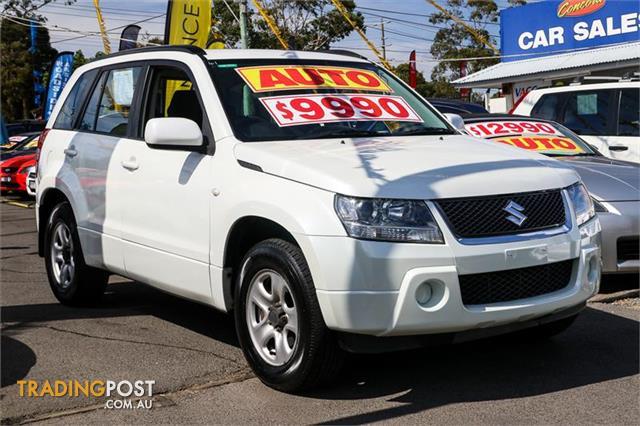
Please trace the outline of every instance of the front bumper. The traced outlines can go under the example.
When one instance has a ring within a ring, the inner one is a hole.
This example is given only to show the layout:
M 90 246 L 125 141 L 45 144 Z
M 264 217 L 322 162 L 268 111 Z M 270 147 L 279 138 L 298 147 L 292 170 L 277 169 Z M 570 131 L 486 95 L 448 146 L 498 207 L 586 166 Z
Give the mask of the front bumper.
M 344 237 L 308 237 L 302 245 L 314 279 L 318 299 L 326 325 L 335 331 L 378 336 L 394 336 L 447 333 L 496 327 L 511 323 L 525 322 L 565 310 L 570 307 L 582 304 L 599 290 L 601 265 L 599 223 L 597 219 L 592 219 L 588 225 L 593 231 L 585 237 L 575 225 L 566 233 L 539 239 L 474 246 L 459 244 L 446 228 L 442 228 L 447 244 L 441 245 L 415 244 L 398 244 L 356 240 Z M 463 305 L 458 277 L 462 275 L 523 268 L 573 259 L 573 267 L 570 281 L 563 289 L 535 297 L 485 305 Z M 431 299 L 426 303 L 418 303 L 420 285 L 427 281 L 434 284 Z
M 640 201 L 630 201 L 628 202 L 615 202 L 603 203 L 610 212 L 604 213 L 598 213 L 602 228 L 602 247 L 603 273 L 636 273 L 640 271 L 640 259 L 630 259 L 622 253 L 618 252 L 618 241 L 623 238 L 638 237 L 640 234 Z

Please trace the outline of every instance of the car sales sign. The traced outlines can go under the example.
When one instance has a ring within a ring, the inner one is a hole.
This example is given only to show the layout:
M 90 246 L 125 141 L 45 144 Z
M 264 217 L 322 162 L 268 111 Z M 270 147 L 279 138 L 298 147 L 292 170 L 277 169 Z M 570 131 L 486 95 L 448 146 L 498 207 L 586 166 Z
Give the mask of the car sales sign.
M 636 0 L 556 0 L 537 2 L 518 7 L 507 8 L 500 12 L 501 32 L 501 51 L 504 62 L 527 59 L 543 55 L 566 52 L 574 49 L 589 48 L 627 42 L 640 41 L 640 2 Z

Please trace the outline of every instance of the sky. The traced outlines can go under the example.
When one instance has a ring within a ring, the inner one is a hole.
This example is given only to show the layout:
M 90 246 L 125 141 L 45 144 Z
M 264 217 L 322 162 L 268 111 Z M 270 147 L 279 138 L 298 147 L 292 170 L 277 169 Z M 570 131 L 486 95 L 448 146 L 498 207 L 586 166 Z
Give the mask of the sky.
M 385 19 L 387 58 L 394 66 L 408 61 L 409 52 L 414 49 L 417 51 L 417 67 L 429 80 L 429 75 L 435 63 L 430 57 L 429 50 L 437 29 L 428 27 L 428 15 L 435 12 L 435 8 L 423 0 L 356 0 L 358 10 L 364 15 L 367 36 L 380 49 L 381 41 L 380 20 Z M 78 0 L 74 5 L 64 5 L 64 1 L 60 0 L 40 8 L 40 13 L 48 19 L 47 26 L 59 26 L 50 30 L 52 45 L 60 51 L 81 49 L 86 56 L 92 56 L 99 50 L 103 50 L 102 42 L 99 36 L 78 37 L 78 33 L 71 33 L 62 29 L 67 28 L 79 31 L 98 32 L 98 26 L 92 0 Z M 112 51 L 117 50 L 119 37 L 123 26 L 142 20 L 147 20 L 139 24 L 142 28 L 142 33 L 148 32 L 151 37 L 162 37 L 164 29 L 167 0 L 101 0 L 100 3 L 107 28 L 110 32 Z M 375 56 L 367 47 L 357 33 L 353 32 L 350 36 L 331 47 L 349 49 L 375 60 Z M 488 29 L 494 36 L 495 43 L 499 46 L 499 26 L 489 24 Z M 500 8 L 508 7 L 507 0 L 496 0 Z

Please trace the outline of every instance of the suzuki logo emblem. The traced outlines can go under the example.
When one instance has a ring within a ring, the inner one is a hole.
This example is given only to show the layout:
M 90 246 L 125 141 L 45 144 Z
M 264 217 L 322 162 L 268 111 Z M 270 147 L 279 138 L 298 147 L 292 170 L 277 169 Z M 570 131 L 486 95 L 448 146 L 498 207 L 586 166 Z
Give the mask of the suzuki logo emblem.
M 522 213 L 525 208 L 514 201 L 510 200 L 508 204 L 502 209 L 510 214 L 506 219 L 520 227 L 527 218 L 527 216 Z

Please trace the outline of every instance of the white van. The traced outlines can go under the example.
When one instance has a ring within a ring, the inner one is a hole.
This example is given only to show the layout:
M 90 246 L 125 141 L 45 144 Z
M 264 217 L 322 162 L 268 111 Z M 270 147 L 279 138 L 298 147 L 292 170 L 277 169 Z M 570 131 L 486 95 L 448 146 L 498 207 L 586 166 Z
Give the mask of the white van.
M 640 81 L 618 81 L 620 82 L 572 85 L 531 91 L 514 110 L 513 114 L 542 118 L 558 122 L 575 132 L 605 155 L 612 158 L 640 163 Z
M 79 67 L 66 86 L 40 141 L 37 193 L 40 250 L 54 295 L 64 304 L 96 303 L 105 288 L 109 274 L 120 274 L 155 288 L 235 314 L 239 341 L 249 364 L 264 383 L 287 392 L 314 386 L 335 376 L 345 351 L 379 351 L 416 346 L 444 338 L 455 341 L 525 329 L 538 335 L 551 335 L 567 328 L 599 286 L 601 266 L 599 240 L 600 226 L 591 201 L 576 172 L 557 161 L 509 147 L 480 142 L 458 133 L 446 119 L 393 75 L 360 57 L 327 53 L 257 50 L 214 50 L 171 46 L 127 51 Z

